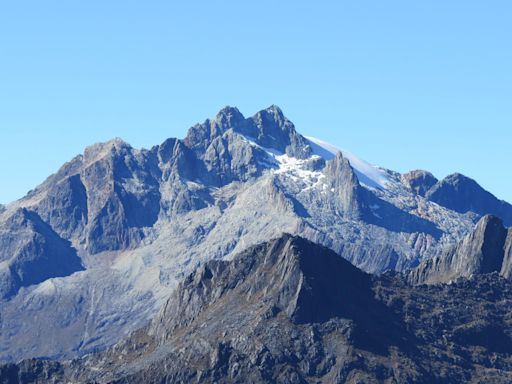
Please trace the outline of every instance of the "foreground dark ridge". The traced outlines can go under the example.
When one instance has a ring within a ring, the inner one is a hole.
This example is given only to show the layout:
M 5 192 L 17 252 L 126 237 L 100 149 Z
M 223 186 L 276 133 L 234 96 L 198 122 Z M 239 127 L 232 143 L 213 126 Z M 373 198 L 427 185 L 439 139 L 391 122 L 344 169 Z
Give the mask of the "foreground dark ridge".
M 365 274 L 330 250 L 298 237 L 285 235 L 277 239 L 251 248 L 229 261 L 211 261 L 201 267 L 183 281 L 153 322 L 106 352 L 70 362 L 61 363 L 35 360 L 0 367 L 0 383 L 72 382 L 77 383 L 187 383 L 191 382 L 220 383 L 318 383 L 392 383 L 508 383 L 512 381 L 512 319 L 509 313 L 512 295 L 511 283 L 496 274 L 475 275 L 469 279 L 459 279 L 449 285 L 413 286 L 400 274 L 388 274 L 378 277 Z

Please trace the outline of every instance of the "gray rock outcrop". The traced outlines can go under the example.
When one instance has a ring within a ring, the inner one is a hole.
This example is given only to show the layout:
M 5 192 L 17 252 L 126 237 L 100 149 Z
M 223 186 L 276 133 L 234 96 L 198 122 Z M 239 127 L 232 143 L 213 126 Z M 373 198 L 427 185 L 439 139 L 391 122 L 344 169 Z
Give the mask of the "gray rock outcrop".
M 80 259 L 69 242 L 61 238 L 34 212 L 24 209 L 19 209 L 5 222 L 0 227 L 0 299 L 7 299 L 15 295 L 20 288 L 40 283 L 50 278 L 55 277 L 67 276 L 83 269 Z
M 434 185 L 426 194 L 426 198 L 443 206 L 461 213 L 474 212 L 480 215 L 492 214 L 501 218 L 507 226 L 512 226 L 512 205 L 504 201 L 498 199 L 479 185 L 475 180 L 458 173 L 456 173 L 448 176 Z
M 148 151 L 135 150 L 118 138 L 111 141 L 86 148 L 84 155 L 79 156 L 63 166 L 57 173 L 49 177 L 44 183 L 21 200 L 22 206 L 28 206 L 39 214 L 62 237 L 86 248 L 87 252 L 94 254 L 104 251 L 125 249 L 135 245 L 144 237 L 143 229 L 152 226 L 158 218 L 160 207 L 160 196 L 159 185 L 160 171 L 155 160 Z
M 296 132 L 294 125 L 286 118 L 277 106 L 272 106 L 259 112 L 251 118 L 245 119 L 238 109 L 231 107 L 226 107 L 219 112 L 215 118 L 190 128 L 184 142 L 185 146 L 194 152 L 196 169 L 204 169 L 196 176 L 205 183 L 220 186 L 235 181 L 245 181 L 249 178 L 261 175 L 264 170 L 274 165 L 269 162 L 266 150 L 272 150 L 300 159 L 305 159 L 311 156 L 311 149 L 306 140 Z
M 341 152 L 338 152 L 334 159 L 327 161 L 325 168 L 325 173 L 329 182 L 328 187 L 336 193 L 338 198 L 335 200 L 338 205 L 335 209 L 346 214 L 346 215 L 354 217 L 360 217 L 363 213 L 365 203 L 363 190 L 359 183 L 358 179 L 353 170 L 348 160 L 344 158 Z
M 502 267 L 500 271 L 500 274 L 504 277 L 508 279 L 512 280 L 512 228 L 509 228 L 504 248 L 504 257 Z
M 428 191 L 438 182 L 438 179 L 433 176 L 430 172 L 422 170 L 413 170 L 401 176 L 402 182 L 409 188 L 417 194 L 421 196 L 425 196 Z
M 273 149 L 299 159 L 305 159 L 311 156 L 311 149 L 306 139 L 296 132 L 294 125 L 285 117 L 279 107 L 273 105 L 268 108 L 259 112 L 252 117 L 247 119 L 241 114 L 237 108 L 227 106 L 221 110 L 213 120 L 206 120 L 205 123 L 196 125 L 190 129 L 185 140 L 185 144 L 193 149 L 203 153 L 210 145 L 213 139 L 220 137 L 226 132 L 231 129 L 235 132 L 243 135 L 257 144 L 264 148 Z
M 510 268 L 510 258 L 505 254 L 510 252 L 510 239 L 507 240 L 507 232 L 500 218 L 490 215 L 485 215 L 478 223 L 473 232 L 469 234 L 455 247 L 449 249 L 439 256 L 424 262 L 410 273 L 410 280 L 415 284 L 449 282 L 461 277 L 469 277 L 476 274 L 484 274 L 494 272 L 501 273 L 508 277 Z

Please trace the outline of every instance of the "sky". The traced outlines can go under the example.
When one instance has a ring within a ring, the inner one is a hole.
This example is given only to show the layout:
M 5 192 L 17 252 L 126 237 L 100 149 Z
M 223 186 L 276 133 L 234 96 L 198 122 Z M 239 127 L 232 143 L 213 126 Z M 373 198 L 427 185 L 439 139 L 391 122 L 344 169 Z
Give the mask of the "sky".
M 372 163 L 401 172 L 413 169 L 428 169 L 440 178 L 456 171 L 468 175 L 500 198 L 512 202 L 511 152 L 512 122 L 512 2 L 488 0 L 405 0 L 267 1 L 178 1 L 21 0 L 0 2 L 0 203 L 17 200 L 90 144 L 119 136 L 135 147 L 151 147 L 169 137 L 184 138 L 189 127 L 214 115 L 225 105 L 237 106 L 246 117 L 273 104 L 278 104 L 302 135 L 314 136 L 346 149 Z

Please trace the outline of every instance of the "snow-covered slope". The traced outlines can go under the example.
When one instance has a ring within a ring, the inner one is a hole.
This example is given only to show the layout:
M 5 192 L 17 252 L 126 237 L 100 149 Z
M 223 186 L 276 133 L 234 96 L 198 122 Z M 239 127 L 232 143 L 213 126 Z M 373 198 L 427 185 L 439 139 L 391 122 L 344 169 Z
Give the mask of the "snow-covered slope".
M 326 160 L 332 160 L 338 152 L 342 152 L 343 156 L 347 158 L 354 169 L 358 178 L 361 183 L 373 188 L 386 189 L 387 185 L 391 182 L 388 175 L 384 170 L 365 161 L 348 151 L 337 147 L 319 139 L 309 136 L 305 136 L 308 140 L 313 150 L 313 153 L 320 156 Z

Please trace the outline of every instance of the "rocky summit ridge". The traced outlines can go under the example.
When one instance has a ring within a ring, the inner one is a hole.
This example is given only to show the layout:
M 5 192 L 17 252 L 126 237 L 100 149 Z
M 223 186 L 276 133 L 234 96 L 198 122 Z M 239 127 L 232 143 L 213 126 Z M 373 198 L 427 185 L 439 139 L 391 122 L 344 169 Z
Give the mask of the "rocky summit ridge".
M 510 246 L 512 239 L 512 229 L 505 228 L 501 219 L 491 215 L 485 215 L 477 224 L 474 230 L 463 238 L 456 246 L 450 247 L 438 256 L 423 262 L 409 273 L 411 281 L 416 284 L 433 283 L 447 283 L 459 278 L 467 278 L 476 274 L 497 273 L 508 279 L 512 278 L 511 266 L 512 262 L 512 250 Z
M 351 154 L 315 139 L 302 136 L 278 107 L 272 106 L 246 118 L 234 107 L 225 107 L 214 117 L 192 127 L 184 139 L 171 138 L 149 149 L 136 149 L 119 139 L 91 146 L 66 164 L 23 198 L 0 209 L 0 361 L 13 361 L 34 357 L 71 358 L 102 350 L 117 343 L 123 336 L 147 324 L 161 309 L 182 280 L 199 266 L 211 260 L 228 260 L 243 251 L 285 232 L 302 237 L 329 248 L 366 272 L 381 273 L 387 270 L 405 271 L 457 244 L 485 214 L 499 215 L 507 227 L 512 223 L 512 206 L 495 198 L 472 180 L 458 175 L 439 181 L 423 170 L 404 175 L 371 165 Z

